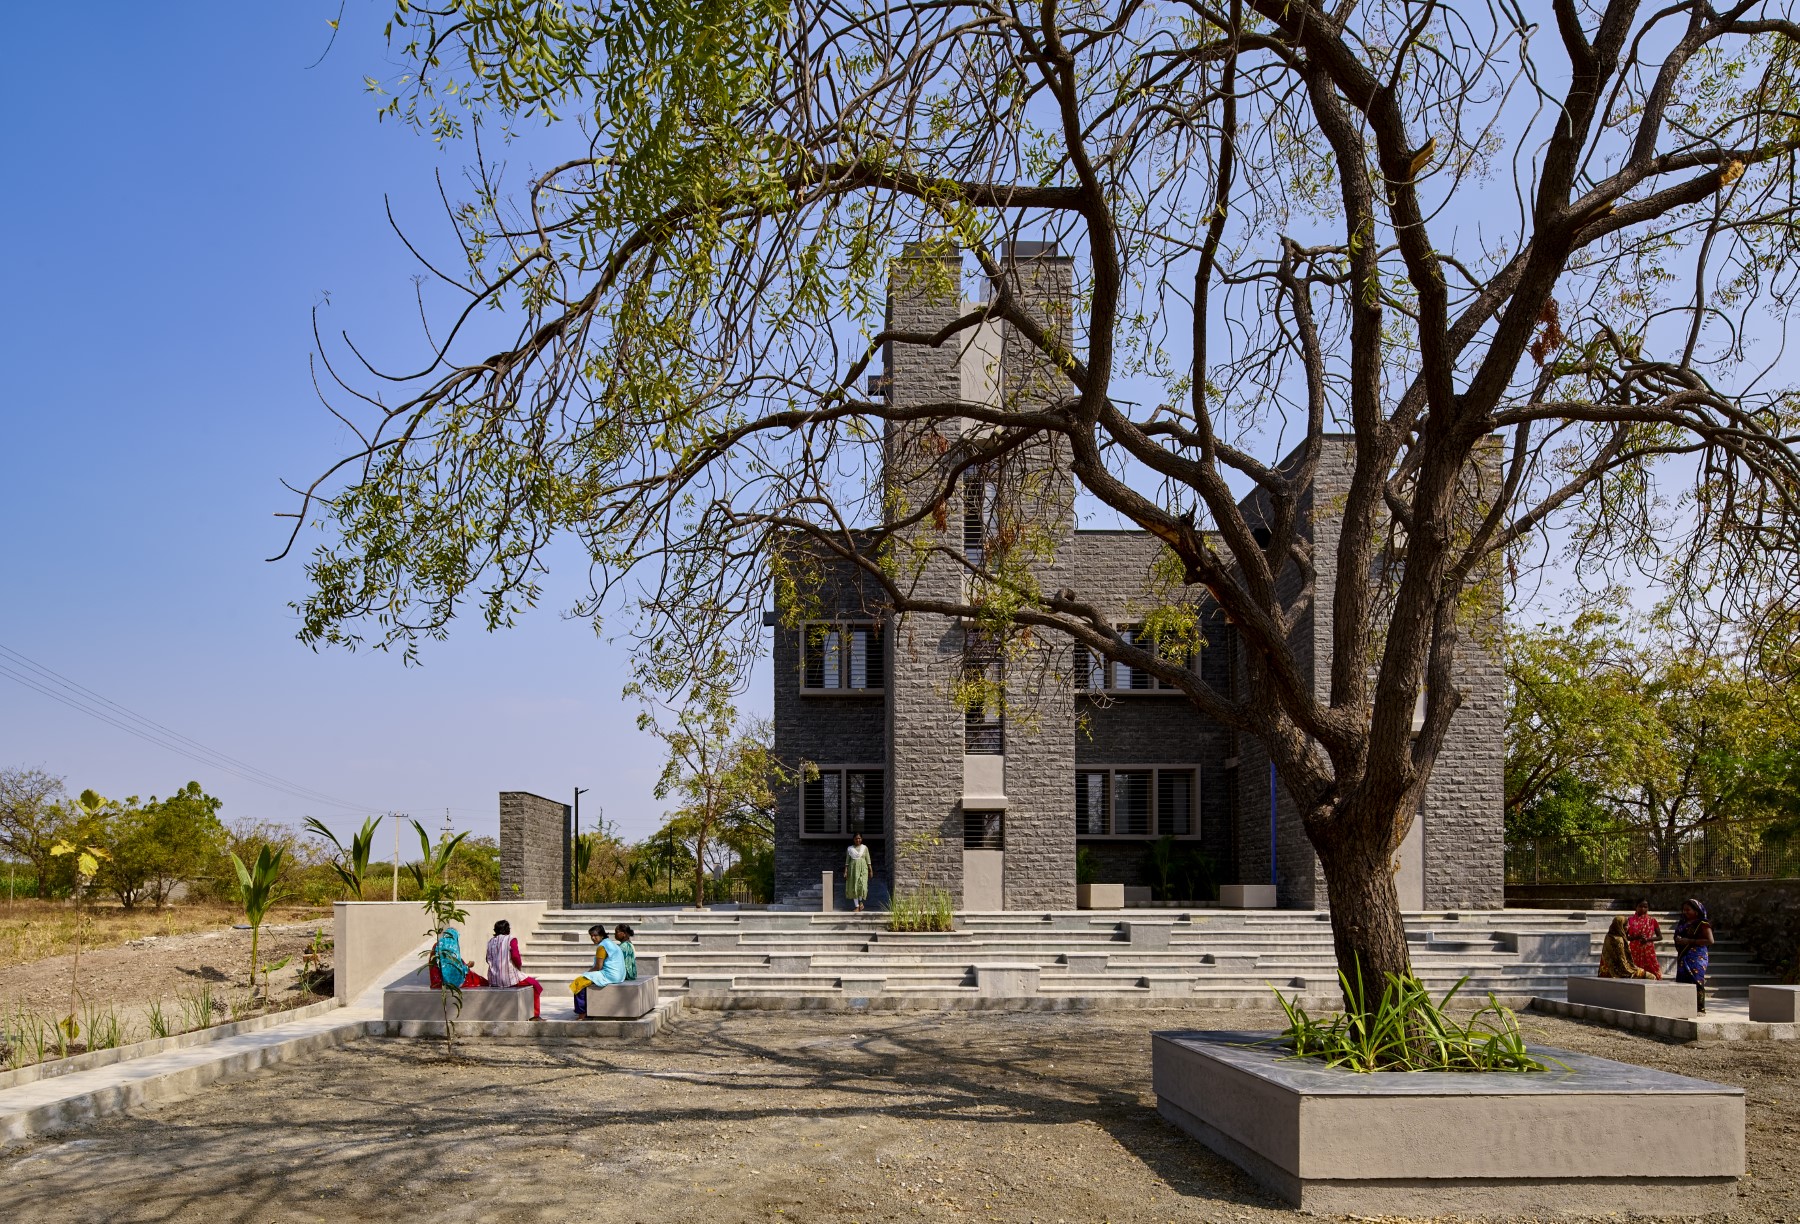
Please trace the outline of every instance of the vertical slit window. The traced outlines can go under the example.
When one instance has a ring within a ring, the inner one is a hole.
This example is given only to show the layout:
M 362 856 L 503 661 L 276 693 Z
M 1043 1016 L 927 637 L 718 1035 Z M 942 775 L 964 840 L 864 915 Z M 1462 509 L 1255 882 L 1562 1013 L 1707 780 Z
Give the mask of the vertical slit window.
M 1152 771 L 1122 770 L 1114 772 L 1113 800 L 1113 821 L 1114 833 L 1139 837 L 1151 833 L 1151 789 Z
M 802 788 L 802 822 L 803 832 L 810 835 L 826 836 L 839 834 L 842 830 L 842 813 L 841 772 L 833 770 L 821 770 L 817 779 L 804 782 Z
M 1186 836 L 1194 832 L 1193 774 L 1186 771 L 1164 770 L 1158 772 L 1157 818 L 1159 836 Z
M 965 474 L 963 481 L 963 547 L 965 557 L 970 564 L 979 567 L 985 565 L 992 491 L 988 483 L 975 472 Z
M 846 796 L 846 816 L 845 835 L 860 833 L 866 838 L 883 836 L 885 831 L 884 792 L 885 774 L 880 770 L 846 770 L 845 790 Z
M 1107 774 L 1103 771 L 1084 771 L 1076 773 L 1076 818 L 1078 835 L 1100 836 L 1109 833 Z

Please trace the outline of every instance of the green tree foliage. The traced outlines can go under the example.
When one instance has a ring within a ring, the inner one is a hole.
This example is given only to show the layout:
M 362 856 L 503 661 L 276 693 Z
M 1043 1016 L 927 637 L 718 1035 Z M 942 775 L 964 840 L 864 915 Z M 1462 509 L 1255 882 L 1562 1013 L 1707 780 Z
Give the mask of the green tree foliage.
M 1800 725 L 1784 677 L 1770 677 L 1759 668 L 1760 655 L 1713 632 L 1696 637 L 1664 613 L 1633 621 L 1609 612 L 1586 611 L 1565 624 L 1517 630 L 1509 635 L 1507 665 L 1509 687 L 1507 824 L 1509 838 L 1592 838 L 1598 846 L 1609 832 L 1631 832 L 1645 837 L 1656 854 L 1658 875 L 1672 873 L 1684 842 L 1703 832 L 1714 846 L 1753 849 L 1765 836 L 1781 837 L 1797 808 L 1790 782 L 1800 775 Z
M 217 814 L 222 801 L 204 793 L 197 781 L 192 781 L 166 799 L 151 798 L 142 804 L 134 797 L 107 809 L 100 838 L 111 854 L 99 877 L 98 884 L 114 894 L 126 909 L 147 901 L 159 908 L 166 904 L 177 885 L 203 876 L 224 852 L 225 829 Z
M 0 769 L 0 847 L 10 859 L 28 864 L 34 874 L 41 895 L 48 895 L 61 872 L 58 867 L 62 861 L 52 851 L 60 839 L 59 826 L 63 810 L 58 800 L 63 790 L 63 780 L 41 770 L 9 767 Z
M 593 613 L 635 588 L 647 639 L 754 649 L 771 581 L 805 588 L 812 556 L 857 567 L 890 608 L 963 618 L 1046 653 L 1076 641 L 1174 685 L 1208 719 L 1266 745 L 1321 862 L 1339 960 L 1381 981 L 1410 967 L 1392 868 L 1460 702 L 1458 651 L 1491 646 L 1498 576 L 1539 538 L 1567 542 L 1584 574 L 1633 563 L 1734 610 L 1800 606 L 1800 470 L 1792 373 L 1770 359 L 1797 295 L 1800 27 L 1778 0 L 1520 4 L 1245 0 L 1222 6 L 1079 2 L 1013 7 L 915 0 L 803 8 L 776 0 L 491 0 L 432 9 L 396 4 L 389 34 L 402 63 L 386 111 L 444 141 L 530 129 L 539 145 L 522 180 L 481 164 L 445 249 L 465 255 L 398 393 L 330 350 L 359 439 L 292 510 L 297 530 L 327 520 L 300 612 L 305 640 L 417 650 L 472 600 L 492 628 L 531 606 L 559 536 L 575 535 L 593 564 Z M 1228 690 L 1127 637 L 1105 612 L 1111 592 L 1041 580 L 1045 529 L 1030 509 L 1068 478 L 1076 495 L 1165 543 L 1185 600 L 1204 594 L 1228 615 L 1244 674 Z M 883 356 L 963 345 L 1001 324 L 1019 361 L 997 401 L 953 392 L 922 402 L 868 393 Z M 979 275 L 981 299 L 938 330 L 891 325 L 884 298 L 890 273 L 958 304 L 965 267 Z M 940 534 L 967 471 L 994 474 L 997 531 L 978 562 Z M 1073 257 L 1074 313 L 1050 319 L 1032 305 L 1020 240 L 1048 240 Z M 900 439 L 933 461 L 903 496 L 876 476 Z M 1331 674 L 1312 675 L 1313 642 L 1295 623 L 1329 607 Z M 910 581 L 924 562 L 963 568 L 965 594 L 949 598 Z M 1342 489 L 1318 487 L 1339 431 L 1356 442 Z M 1328 503 L 1342 530 L 1312 534 L 1309 507 Z
M 765 719 L 740 725 L 731 692 L 736 676 L 731 656 L 715 646 L 695 668 L 685 650 L 664 650 L 641 657 L 631 689 L 647 704 L 638 726 L 663 741 L 669 755 L 654 791 L 658 799 L 674 798 L 678 805 L 664 825 L 663 834 L 685 843 L 693 860 L 692 898 L 696 905 L 705 905 L 707 873 L 719 875 L 747 855 L 772 854 L 775 790 L 791 778 L 773 754 L 773 726 Z

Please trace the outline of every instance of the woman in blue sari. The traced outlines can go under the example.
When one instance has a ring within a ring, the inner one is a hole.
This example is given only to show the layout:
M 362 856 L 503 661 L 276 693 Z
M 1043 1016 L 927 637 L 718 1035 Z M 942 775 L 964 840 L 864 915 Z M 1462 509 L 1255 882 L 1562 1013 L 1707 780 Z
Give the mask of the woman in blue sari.
M 441 989 L 447 986 L 458 989 L 466 989 L 486 986 L 486 981 L 461 957 L 459 933 L 453 928 L 447 928 L 440 935 L 434 947 L 429 966 L 430 986 Z
M 1705 984 L 1709 963 L 1709 948 L 1713 942 L 1713 934 L 1705 907 L 1696 899 L 1690 898 L 1683 904 L 1681 920 L 1675 926 L 1673 934 L 1677 955 L 1677 967 L 1676 981 L 1690 983 L 1696 986 L 1699 1014 L 1706 1012 Z

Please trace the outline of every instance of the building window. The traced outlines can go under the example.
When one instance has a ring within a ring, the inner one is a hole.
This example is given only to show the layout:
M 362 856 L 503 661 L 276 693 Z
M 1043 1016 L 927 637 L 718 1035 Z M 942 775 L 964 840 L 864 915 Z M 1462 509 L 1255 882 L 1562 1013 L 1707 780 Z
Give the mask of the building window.
M 879 768 L 825 767 L 819 769 L 817 779 L 802 780 L 800 788 L 801 834 L 807 837 L 847 837 L 860 833 L 866 838 L 877 838 L 885 835 L 885 771 Z
M 1145 671 L 1122 662 L 1108 660 L 1104 655 L 1088 646 L 1078 644 L 1075 648 L 1075 686 L 1078 691 L 1095 693 L 1162 692 L 1179 692 L 1176 686 Z M 1163 650 L 1136 625 L 1119 629 L 1120 636 L 1131 644 L 1142 644 L 1161 657 L 1172 657 L 1172 652 Z M 1195 660 L 1189 659 L 1190 668 Z
M 995 486 L 976 469 L 965 473 L 962 480 L 963 500 L 963 547 L 964 557 L 970 565 L 979 568 L 986 564 L 989 543 L 993 535 L 996 524 L 997 500 Z
M 1076 774 L 1076 810 L 1078 835 L 1103 836 L 1110 832 L 1110 807 L 1107 774 L 1103 771 L 1083 771 Z
M 802 629 L 802 687 L 804 691 L 880 691 L 886 683 L 881 625 L 874 623 L 852 624 L 808 623 Z
M 1003 810 L 978 810 L 964 811 L 964 845 L 966 849 L 986 849 L 999 850 L 1004 849 L 1004 820 L 1005 814 Z
M 1148 838 L 1161 836 L 1190 837 L 1198 832 L 1196 775 L 1193 767 L 1136 767 L 1077 770 L 1075 777 L 1076 830 L 1078 837 Z
M 965 755 L 1003 755 L 1005 751 L 1004 736 L 1004 665 L 998 649 L 984 637 L 973 635 L 966 641 L 961 698 L 965 713 Z

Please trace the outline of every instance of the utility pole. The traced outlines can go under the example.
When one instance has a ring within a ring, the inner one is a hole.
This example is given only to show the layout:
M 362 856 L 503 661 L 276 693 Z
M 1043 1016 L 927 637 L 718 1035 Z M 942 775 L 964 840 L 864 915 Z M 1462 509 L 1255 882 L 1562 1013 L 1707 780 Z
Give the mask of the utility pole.
M 570 852 L 570 861 L 572 882 L 571 887 L 571 904 L 579 904 L 580 870 L 579 846 L 581 833 L 579 801 L 582 794 L 587 793 L 588 788 L 574 788 L 573 818 L 574 837 Z
M 398 897 L 399 841 L 399 827 L 401 814 L 396 812 L 389 812 L 387 815 L 393 827 L 393 846 L 392 901 L 397 903 Z

